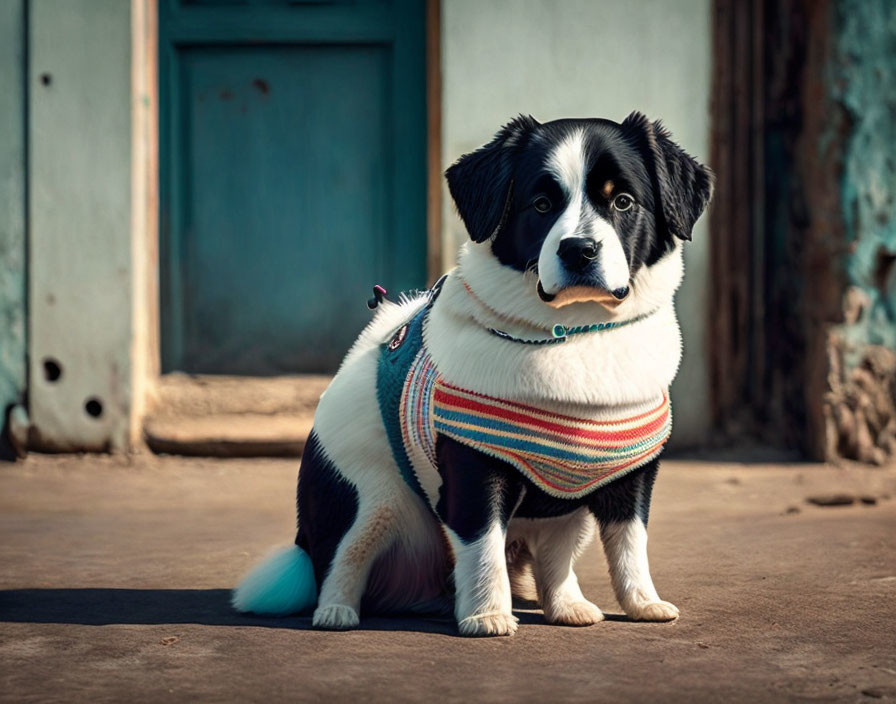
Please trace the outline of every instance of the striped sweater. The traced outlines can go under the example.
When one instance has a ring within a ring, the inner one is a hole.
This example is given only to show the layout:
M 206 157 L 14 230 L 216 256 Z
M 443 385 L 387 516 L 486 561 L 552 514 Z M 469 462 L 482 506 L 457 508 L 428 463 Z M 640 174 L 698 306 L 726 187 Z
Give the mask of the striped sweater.
M 510 464 L 549 495 L 564 498 L 579 498 L 655 458 L 661 451 L 671 432 L 671 411 L 667 393 L 659 391 L 656 399 L 634 413 L 613 413 L 611 408 L 595 409 L 597 415 L 587 418 L 569 416 L 517 402 L 495 398 L 449 384 L 440 375 L 422 341 L 422 331 L 427 307 L 398 331 L 382 349 L 378 377 L 378 393 L 381 410 L 395 458 L 408 484 L 431 502 L 421 488 L 420 473 L 436 471 L 435 440 L 439 433 Z

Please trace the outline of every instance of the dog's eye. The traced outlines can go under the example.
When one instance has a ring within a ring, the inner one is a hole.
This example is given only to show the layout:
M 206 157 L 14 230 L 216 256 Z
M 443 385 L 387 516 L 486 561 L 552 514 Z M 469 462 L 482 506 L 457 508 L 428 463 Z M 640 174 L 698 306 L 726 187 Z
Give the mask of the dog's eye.
M 634 205 L 634 201 L 633 197 L 626 193 L 621 193 L 614 197 L 611 203 L 614 209 L 618 211 L 625 211 L 630 209 Z
M 533 206 L 537 212 L 544 214 L 550 211 L 552 207 L 552 203 L 548 197 L 544 195 L 539 195 L 533 202 Z

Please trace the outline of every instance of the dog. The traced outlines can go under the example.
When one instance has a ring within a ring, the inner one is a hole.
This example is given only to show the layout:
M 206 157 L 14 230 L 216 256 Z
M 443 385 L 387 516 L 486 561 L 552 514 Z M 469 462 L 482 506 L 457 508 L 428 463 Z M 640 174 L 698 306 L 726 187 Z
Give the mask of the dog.
M 233 606 L 242 612 L 282 615 L 313 609 L 314 628 L 354 629 L 363 611 L 426 612 L 452 608 L 461 635 L 509 636 L 517 630 L 512 598 L 536 599 L 549 623 L 584 626 L 602 621 L 602 611 L 584 597 L 572 568 L 584 548 L 599 531 L 616 597 L 629 618 L 650 621 L 676 620 L 680 610 L 658 596 L 649 571 L 646 533 L 652 488 L 672 422 L 667 393 L 681 359 L 681 339 L 672 299 L 683 277 L 682 246 L 712 196 L 713 173 L 681 149 L 662 125 L 636 112 L 620 123 L 604 119 L 566 119 L 543 123 L 523 114 L 504 125 L 488 144 L 462 157 L 445 172 L 449 190 L 470 238 L 461 248 L 457 266 L 429 291 L 371 302 L 377 309 L 321 398 L 300 466 L 297 495 L 298 529 L 294 545 L 276 552 L 252 571 L 233 592 Z

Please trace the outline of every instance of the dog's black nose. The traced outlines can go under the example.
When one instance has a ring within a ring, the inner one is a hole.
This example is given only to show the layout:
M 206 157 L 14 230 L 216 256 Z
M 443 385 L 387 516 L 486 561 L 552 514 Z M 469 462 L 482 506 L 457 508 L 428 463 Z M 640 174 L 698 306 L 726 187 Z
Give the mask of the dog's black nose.
M 574 272 L 582 272 L 596 259 L 601 243 L 586 237 L 569 237 L 561 239 L 558 250 L 558 255 L 566 268 Z
M 614 297 L 620 300 L 626 298 L 629 292 L 629 287 L 622 287 L 615 289 L 611 292 Z

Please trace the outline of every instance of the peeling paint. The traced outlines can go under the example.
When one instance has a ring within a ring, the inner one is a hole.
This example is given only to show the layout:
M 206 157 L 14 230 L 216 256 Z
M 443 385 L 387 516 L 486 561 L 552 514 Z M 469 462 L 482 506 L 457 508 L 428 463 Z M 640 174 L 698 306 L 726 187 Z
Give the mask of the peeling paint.
M 841 265 L 847 288 L 843 293 L 842 322 L 832 326 L 827 340 L 828 390 L 824 397 L 828 457 L 843 456 L 880 465 L 896 457 L 896 207 L 896 44 L 896 4 L 889 0 L 833 0 L 831 7 L 831 48 L 825 76 L 830 105 L 845 117 L 841 139 L 842 171 L 839 175 L 839 202 L 843 232 Z
M 889 264 L 896 255 L 896 109 L 896 4 L 888 0 L 839 0 L 835 4 L 833 53 L 827 78 L 832 98 L 848 115 L 851 129 L 844 146 L 844 166 L 841 185 L 842 210 L 848 249 L 844 264 L 848 283 L 865 291 L 870 302 L 866 311 L 854 324 L 842 326 L 842 334 L 854 345 L 872 344 L 896 348 L 896 274 Z

